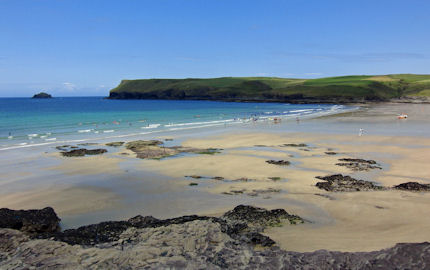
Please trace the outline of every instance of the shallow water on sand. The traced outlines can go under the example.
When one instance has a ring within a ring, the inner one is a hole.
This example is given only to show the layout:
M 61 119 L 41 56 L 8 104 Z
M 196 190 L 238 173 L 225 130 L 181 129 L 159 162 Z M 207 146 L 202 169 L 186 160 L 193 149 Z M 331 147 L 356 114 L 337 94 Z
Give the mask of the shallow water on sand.
M 59 152 L 54 147 L 62 143 L 57 142 L 52 144 L 0 151 L 0 195 L 5 196 L 16 194 L 4 207 L 15 204 L 21 208 L 38 208 L 52 205 L 61 217 L 63 229 L 106 220 L 125 219 L 140 214 L 164 218 L 197 213 L 218 213 L 222 210 L 227 210 L 242 203 L 264 206 L 303 205 L 304 202 L 280 198 L 275 194 L 269 199 L 244 195 L 235 196 L 211 193 L 207 191 L 216 184 L 213 180 L 201 180 L 196 188 L 188 184 L 195 181 L 180 175 L 172 177 L 153 172 L 149 168 L 142 166 L 143 160 L 117 155 L 118 149 L 102 145 L 90 147 L 108 148 L 108 154 L 102 156 L 103 160 L 98 163 L 96 158 L 93 164 L 102 170 L 92 173 L 79 171 L 79 164 L 73 168 L 61 167 L 75 159 L 64 159 L 52 154 Z M 391 114 L 377 115 L 371 118 L 365 115 L 373 112 L 368 110 L 329 118 L 309 119 L 303 118 L 298 122 L 293 118 L 274 125 L 273 121 L 249 122 L 235 125 L 218 126 L 179 130 L 167 130 L 157 133 L 131 135 L 119 139 L 95 137 L 87 141 L 101 143 L 121 140 L 154 139 L 160 136 L 174 138 L 174 140 L 165 143 L 171 145 L 180 145 L 182 141 L 226 134 L 265 133 L 286 134 L 290 133 L 329 134 L 343 134 L 352 138 L 342 143 L 349 144 L 361 144 L 361 140 L 371 135 L 388 135 L 393 134 L 412 136 L 428 136 L 429 120 L 407 109 L 402 107 L 411 117 L 405 121 L 398 121 L 394 115 L 395 108 L 389 107 Z M 365 134 L 361 139 L 356 135 L 360 127 L 365 129 Z M 330 222 L 325 213 L 321 212 L 319 217 Z M 118 164 L 118 169 L 110 165 L 105 164 Z M 251 147 L 248 150 L 264 150 Z M 103 163 L 111 159 L 116 159 L 109 163 Z M 375 112 L 381 111 L 378 107 Z

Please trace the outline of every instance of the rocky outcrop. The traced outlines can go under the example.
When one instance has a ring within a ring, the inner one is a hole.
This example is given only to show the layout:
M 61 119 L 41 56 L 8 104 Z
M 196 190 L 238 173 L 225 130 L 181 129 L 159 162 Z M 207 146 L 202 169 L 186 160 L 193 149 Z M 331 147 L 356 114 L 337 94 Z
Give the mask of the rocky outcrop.
M 286 160 L 267 160 L 266 163 L 276 165 L 280 165 L 285 166 L 290 165 L 290 162 Z
M 28 233 L 51 233 L 59 231 L 60 227 L 59 226 L 60 219 L 59 219 L 54 211 L 51 207 L 47 207 L 40 210 L 13 210 L 5 208 L 0 209 L 0 228 L 9 228 L 19 230 Z
M 61 152 L 62 156 L 69 157 L 82 157 L 88 155 L 99 155 L 107 152 L 107 150 L 105 149 L 92 149 L 78 148 L 80 149 L 75 149 L 68 151 L 63 151 Z
M 31 98 L 38 99 L 42 99 L 51 98 L 53 97 L 49 94 L 44 92 L 40 92 L 40 93 L 33 95 L 33 97 Z
M 325 182 L 319 182 L 315 185 L 319 188 L 327 191 L 338 192 L 345 192 L 362 191 L 379 190 L 383 190 L 386 188 L 376 185 L 375 183 L 368 181 L 355 179 L 349 176 L 344 176 L 340 174 L 335 174 L 337 175 L 325 176 L 326 177 L 317 176 L 318 179 L 325 180 Z
M 232 210 L 225 213 L 221 218 L 231 223 L 241 223 L 245 222 L 248 226 L 260 231 L 264 230 L 265 227 L 280 224 L 282 220 L 288 220 L 292 224 L 302 223 L 305 221 L 298 216 L 290 214 L 283 209 L 265 210 L 267 209 L 243 205 L 239 205 Z
M 336 165 L 340 166 L 344 166 L 354 171 L 368 171 L 372 169 L 382 169 L 378 163 L 376 161 L 372 160 L 368 160 L 351 158 L 344 158 L 338 160 L 343 162 L 341 163 L 336 163 Z
M 285 251 L 274 245 L 273 240 L 259 233 L 262 227 L 276 225 L 279 220 L 297 218 L 281 209 L 269 210 L 241 205 L 226 213 L 221 218 L 188 216 L 165 220 L 161 220 L 151 217 L 138 216 L 113 226 L 102 225 L 104 229 L 110 227 L 102 234 L 116 235 L 104 241 L 94 241 L 88 245 L 80 245 L 85 236 L 94 239 L 94 227 L 85 226 L 86 230 L 80 230 L 80 237 L 66 241 L 53 238 L 33 239 L 31 235 L 13 229 L 0 229 L 0 269 L 167 269 L 325 269 L 427 269 L 430 265 L 430 243 L 398 244 L 391 248 L 370 252 L 339 252 L 322 250 L 304 253 Z
M 135 153 L 137 158 L 146 159 L 161 159 L 166 157 L 173 156 L 177 155 L 181 153 L 209 154 L 213 154 L 220 153 L 217 149 L 212 148 L 204 149 L 187 147 L 179 146 L 165 147 L 162 141 L 156 140 L 150 140 L 148 141 L 142 140 L 135 141 L 129 142 L 124 146 Z
M 104 144 L 107 146 L 115 147 L 119 147 L 123 145 L 124 145 L 125 142 L 112 142 Z
M 282 220 L 287 220 L 294 224 L 303 222 L 300 217 L 288 214 L 284 209 L 268 210 L 251 206 L 240 205 L 228 212 L 220 218 L 194 215 L 162 220 L 149 216 L 137 216 L 125 221 L 109 221 L 80 227 L 76 229 L 71 229 L 60 232 L 52 232 L 40 233 L 34 237 L 41 239 L 50 239 L 67 243 L 73 245 L 93 246 L 120 240 L 122 233 L 130 228 L 152 228 L 163 227 L 175 224 L 182 224 L 198 220 L 201 221 L 209 221 L 220 224 L 222 231 L 229 235 L 232 239 L 240 239 L 244 242 L 266 246 L 273 245 L 273 241 L 262 235 L 257 234 L 262 232 L 266 226 L 271 226 L 274 224 L 280 224 Z
M 313 269 L 317 270 L 346 269 L 356 270 L 361 269 L 428 269 L 430 262 L 430 243 L 398 244 L 391 248 L 370 252 L 339 252 L 322 250 L 304 253 L 285 251 L 275 246 L 257 249 L 252 245 L 230 237 L 222 230 L 222 225 L 206 220 L 197 220 L 181 224 L 171 224 L 166 227 L 144 228 L 129 228 L 121 235 L 120 240 L 89 248 L 51 240 L 32 240 L 24 234 L 16 230 L 0 229 L 0 269 L 157 269 Z M 255 239 L 262 237 L 258 235 Z
M 289 144 L 284 144 L 280 146 L 283 147 L 306 147 L 309 145 L 302 143 L 297 144 L 293 143 L 287 143 Z
M 421 184 L 417 182 L 407 182 L 405 183 L 404 183 L 394 186 L 394 189 L 412 191 L 430 191 L 430 184 Z

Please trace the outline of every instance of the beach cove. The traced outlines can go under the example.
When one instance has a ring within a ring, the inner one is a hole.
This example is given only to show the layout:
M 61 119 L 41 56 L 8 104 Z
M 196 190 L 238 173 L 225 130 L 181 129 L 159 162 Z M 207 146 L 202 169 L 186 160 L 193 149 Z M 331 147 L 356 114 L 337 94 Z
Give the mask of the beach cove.
M 430 156 L 429 120 L 425 117 L 429 112 L 429 105 L 376 104 L 363 107 L 359 110 L 326 116 L 303 118 L 287 118 L 275 124 L 273 120 L 160 132 L 159 134 L 142 134 L 123 137 L 114 141 L 159 140 L 166 149 L 177 146 L 196 149 L 210 149 L 209 152 L 184 152 L 160 159 L 141 159 L 123 145 L 105 145 L 115 140 L 109 138 L 70 143 L 72 147 L 91 149 L 107 149 L 106 154 L 77 157 L 62 156 L 57 144 L 6 150 L 1 152 L 2 184 L 1 206 L 16 209 L 53 207 L 62 220 L 62 228 L 71 228 L 107 220 L 123 220 L 139 214 L 167 218 L 193 214 L 217 216 L 242 203 L 270 209 L 282 208 L 303 218 L 306 222 L 292 226 L 270 227 L 263 232 L 285 250 L 302 252 L 323 249 L 341 251 L 371 251 L 390 247 L 397 243 L 430 241 L 428 208 L 430 193 L 391 189 L 396 185 L 408 182 L 430 183 L 430 171 L 425 167 Z M 315 187 L 320 180 L 316 176 L 345 175 L 375 183 L 387 190 L 345 192 L 334 192 Z M 341 165 L 339 159 L 352 159 L 375 160 L 377 167 L 363 170 Z M 397 113 L 407 113 L 409 118 L 403 121 L 396 118 Z M 364 134 L 358 137 L 360 128 L 364 129 Z

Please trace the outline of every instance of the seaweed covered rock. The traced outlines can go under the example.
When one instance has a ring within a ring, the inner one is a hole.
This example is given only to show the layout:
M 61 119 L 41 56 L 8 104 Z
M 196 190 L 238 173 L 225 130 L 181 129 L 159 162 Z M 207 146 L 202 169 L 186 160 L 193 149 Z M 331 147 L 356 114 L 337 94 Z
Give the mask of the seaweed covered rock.
M 430 184 L 421 184 L 417 182 L 407 182 L 405 183 L 404 183 L 394 186 L 394 189 L 412 191 L 430 191 Z
M 293 143 L 287 143 L 289 144 L 284 144 L 280 146 L 283 147 L 306 147 L 309 145 L 302 143 L 297 144 Z
M 118 141 L 120 142 L 112 142 L 104 144 L 107 146 L 115 147 L 119 147 L 123 145 L 124 145 L 125 142 Z
M 89 149 L 82 148 L 78 149 L 74 149 L 69 151 L 65 151 L 61 152 L 62 155 L 66 157 L 82 157 L 88 155 L 99 155 L 107 152 L 107 150 L 105 149 Z
M 322 177 L 320 176 L 315 177 L 322 180 L 325 180 L 325 182 L 319 182 L 315 185 L 319 188 L 327 191 L 340 192 L 366 191 L 375 190 L 383 190 L 386 188 L 376 185 L 372 182 L 363 180 L 358 180 L 349 176 L 344 176 L 340 174 L 336 174 L 334 175 Z
M 372 160 L 368 160 L 351 158 L 343 158 L 338 160 L 343 162 L 339 163 L 336 163 L 337 166 L 344 166 L 352 170 L 353 171 L 368 171 L 372 169 L 382 169 L 382 168 L 376 161 Z
M 46 232 L 50 233 L 59 231 L 60 228 L 59 225 L 60 220 L 53 209 L 52 207 L 48 207 L 38 210 L 13 210 L 6 208 L 0 209 L 0 228 L 9 228 L 19 230 L 28 233 L 41 233 Z
M 149 141 L 141 140 L 129 142 L 124 146 L 135 153 L 137 158 L 146 159 L 161 159 L 167 157 L 174 156 L 181 153 L 209 154 L 213 154 L 220 153 L 217 149 L 211 148 L 205 149 L 193 148 L 189 147 L 177 146 L 165 147 L 162 141 L 156 140 L 147 140 Z
M 239 205 L 232 210 L 225 213 L 221 218 L 229 222 L 234 223 L 244 223 L 248 224 L 248 226 L 256 228 L 258 230 L 263 230 L 265 227 L 280 224 L 282 220 L 287 220 L 294 224 L 299 223 L 303 223 L 303 220 L 299 217 L 295 215 L 291 215 L 283 209 L 265 210 L 267 209 L 244 205 Z
M 276 165 L 286 166 L 290 165 L 290 162 L 286 160 L 267 160 L 266 163 Z

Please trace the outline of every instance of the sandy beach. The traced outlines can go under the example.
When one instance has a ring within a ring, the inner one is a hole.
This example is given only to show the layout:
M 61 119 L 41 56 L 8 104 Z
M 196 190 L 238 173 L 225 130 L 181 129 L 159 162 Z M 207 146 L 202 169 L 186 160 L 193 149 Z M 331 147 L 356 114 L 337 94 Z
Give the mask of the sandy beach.
M 52 206 L 62 218 L 65 228 L 103 220 L 128 218 L 137 214 L 152 215 L 165 218 L 189 214 L 202 214 L 216 216 L 242 203 L 268 208 L 282 208 L 307 220 L 304 224 L 267 228 L 265 233 L 283 249 L 291 251 L 313 251 L 321 249 L 344 251 L 371 251 L 390 247 L 397 243 L 430 241 L 430 217 L 428 208 L 430 193 L 405 191 L 390 189 L 395 185 L 411 181 L 430 184 L 430 171 L 427 164 L 430 157 L 430 136 L 425 136 L 429 122 L 425 117 L 430 112 L 429 105 L 403 105 L 381 104 L 353 113 L 303 121 L 299 124 L 294 122 L 219 130 L 212 135 L 168 134 L 145 139 L 171 139 L 165 145 L 203 149 L 218 149 L 219 153 L 211 154 L 183 154 L 161 159 L 138 159 L 133 152 L 122 147 L 107 147 L 103 142 L 92 147 L 105 148 L 109 151 L 103 155 L 68 158 L 60 156 L 56 150 L 40 151 L 37 157 L 26 162 L 32 164 L 41 159 L 50 160 L 49 166 L 38 166 L 37 170 L 16 172 L 8 171 L 2 176 L 8 178 L 8 189 L 3 191 L 0 201 L 0 206 L 17 209 L 37 208 Z M 320 180 L 314 177 L 341 174 L 373 182 L 388 189 L 377 191 L 337 192 L 326 191 L 315 186 Z M 356 158 L 375 161 L 380 168 L 358 171 L 336 164 L 343 158 Z M 410 115 L 403 123 L 397 120 L 394 113 L 400 110 Z M 289 164 L 278 165 L 265 162 L 284 160 Z M 358 127 L 364 127 L 364 136 L 358 136 Z M 30 183 L 35 179 L 44 185 L 37 185 Z

